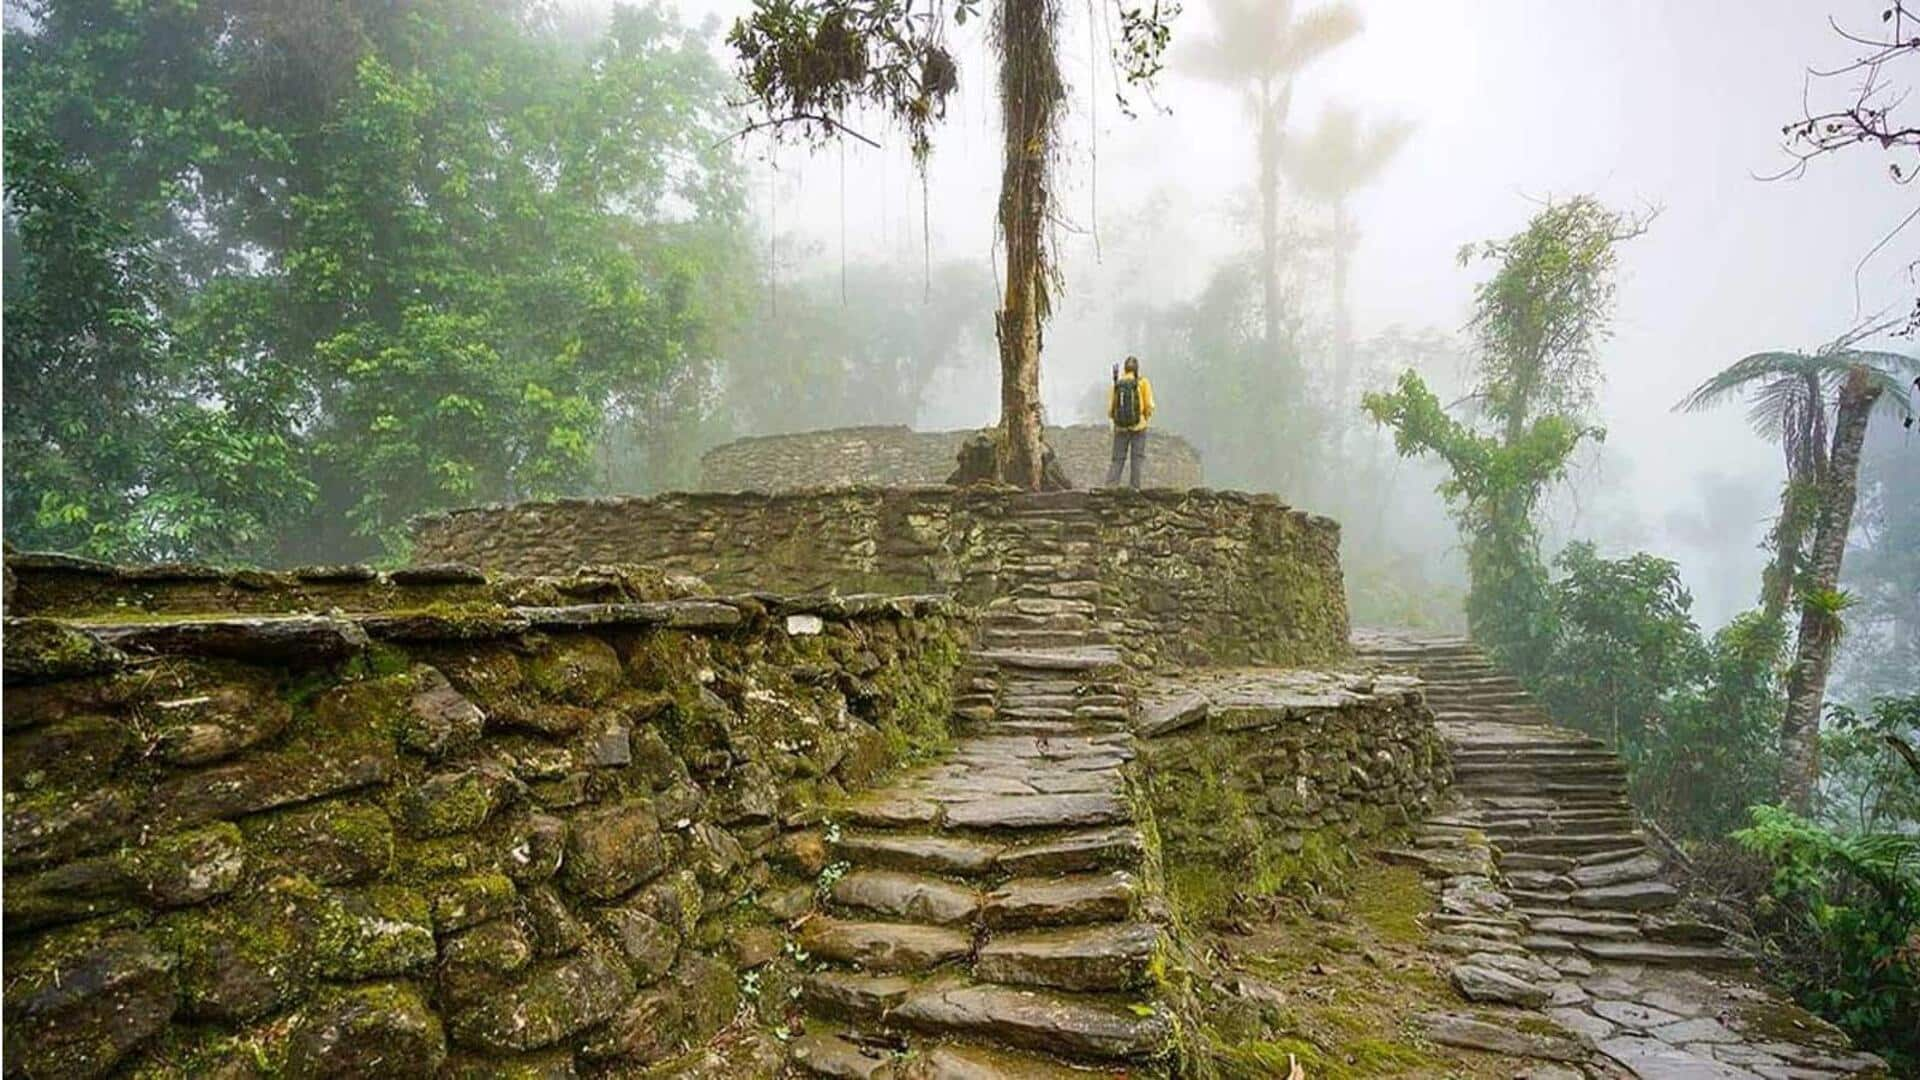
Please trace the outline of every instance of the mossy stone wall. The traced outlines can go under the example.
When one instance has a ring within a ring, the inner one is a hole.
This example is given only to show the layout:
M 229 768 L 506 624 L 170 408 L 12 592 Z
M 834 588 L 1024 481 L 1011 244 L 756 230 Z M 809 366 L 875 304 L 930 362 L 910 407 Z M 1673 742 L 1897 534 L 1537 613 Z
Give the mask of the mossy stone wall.
M 960 446 L 978 430 L 919 432 L 905 426 L 863 426 L 741 438 L 710 450 L 702 456 L 700 488 L 705 491 L 746 491 L 775 492 L 860 485 L 907 486 L 941 484 L 954 472 Z M 1111 429 L 1106 424 L 1046 427 L 1044 436 L 1071 480 L 1084 488 L 1103 483 L 1111 459 Z M 1204 483 L 1200 453 L 1178 435 L 1155 427 L 1150 433 L 1143 482 L 1148 487 L 1193 488 Z
M 583 564 L 635 561 L 697 575 L 723 588 L 771 588 L 792 591 L 942 591 L 983 603 L 1037 578 L 1097 580 L 1112 630 L 1142 661 L 1303 664 L 1340 656 L 1347 649 L 1348 617 L 1339 561 L 1339 524 L 1286 506 L 1270 496 L 1206 490 L 1112 490 L 1033 494 L 1002 488 L 845 488 L 776 494 L 710 493 L 542 502 L 482 507 L 416 519 L 412 534 L 417 562 L 464 564 L 527 575 Z
M 1204 674 L 1195 682 L 1150 700 L 1140 746 L 1139 775 L 1157 827 L 1169 892 L 1181 914 L 1203 919 L 1221 914 L 1235 896 L 1257 896 L 1334 881 L 1353 852 L 1404 829 L 1426 815 L 1451 778 L 1450 764 L 1418 685 L 1411 680 L 1307 671 Z
M 967 627 L 935 597 L 794 602 L 762 597 L 529 607 L 472 606 L 311 618 L 8 619 L 4 714 L 6 1075 L 74 1077 L 553 1075 L 650 1067 L 713 1035 L 746 1004 L 771 1023 L 786 1016 L 799 975 L 783 927 L 808 909 L 824 855 L 816 830 L 834 801 L 943 743 Z

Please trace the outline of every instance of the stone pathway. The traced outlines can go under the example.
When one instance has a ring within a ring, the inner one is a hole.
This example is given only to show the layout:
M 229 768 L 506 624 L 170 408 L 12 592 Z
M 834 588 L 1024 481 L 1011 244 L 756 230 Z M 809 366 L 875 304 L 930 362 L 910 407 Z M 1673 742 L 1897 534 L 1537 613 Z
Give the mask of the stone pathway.
M 1172 1022 L 1150 992 L 1151 968 L 1163 945 L 1165 910 L 1141 885 L 1146 840 L 1136 825 L 1123 770 L 1131 759 L 1133 692 L 1095 601 L 1098 594 L 1068 521 L 1037 516 L 1029 528 L 1056 532 L 1040 549 L 1055 553 L 1012 566 L 1023 583 L 988 607 L 956 712 L 967 734 L 945 760 L 859 798 L 840 815 L 820 911 L 799 930 L 798 947 L 830 967 L 808 979 L 802 997 L 814 1022 L 792 1048 L 792 1062 L 815 1076 L 930 1080 L 1008 1077 L 1087 1077 L 1081 1065 L 1112 1077 L 1165 1055 L 1172 1037 Z
M 1412 845 L 1390 856 L 1420 867 L 1440 889 L 1440 913 L 1431 919 L 1437 943 L 1462 957 L 1449 974 L 1454 988 L 1469 1001 L 1536 1009 L 1548 1023 L 1542 1031 L 1520 1031 L 1449 1011 L 1425 1017 L 1430 1037 L 1443 1044 L 1491 1050 L 1651 1078 L 1725 1077 L 1781 1080 L 1885 1073 L 1878 1058 L 1850 1050 L 1845 1035 L 1763 987 L 1746 957 L 1727 945 L 1725 931 L 1685 914 L 1681 895 L 1627 803 L 1624 765 L 1599 740 L 1553 725 L 1517 681 L 1499 671 L 1467 640 L 1357 631 L 1356 661 L 1367 666 L 1411 672 L 1427 682 L 1427 699 L 1455 762 L 1454 804 L 1422 825 Z

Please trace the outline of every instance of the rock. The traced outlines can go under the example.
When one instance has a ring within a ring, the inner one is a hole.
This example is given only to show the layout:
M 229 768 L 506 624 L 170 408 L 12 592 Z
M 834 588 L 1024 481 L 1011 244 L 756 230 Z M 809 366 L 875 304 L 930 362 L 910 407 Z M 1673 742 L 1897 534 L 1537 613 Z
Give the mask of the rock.
M 522 892 L 522 909 L 537 956 L 548 957 L 567 954 L 577 949 L 587 940 L 589 932 L 586 926 L 574 913 L 551 885 L 538 885 Z
M 1555 1035 L 1536 1033 L 1507 1025 L 1491 1023 L 1463 1014 L 1451 1013 L 1419 1014 L 1416 1019 L 1434 1042 L 1447 1046 L 1513 1056 L 1577 1063 L 1588 1056 L 1588 1049 L 1570 1033 Z
M 313 961 L 316 972 L 326 978 L 353 980 L 399 975 L 419 969 L 433 962 L 437 955 L 430 905 L 420 893 L 400 886 L 382 884 L 355 890 L 333 890 L 323 894 L 313 906 Z
M 551 699 L 573 706 L 590 707 L 605 699 L 624 680 L 624 672 L 618 655 L 609 644 L 594 635 L 570 634 L 551 639 L 548 645 L 524 663 L 527 683 Z
M 761 967 L 781 955 L 787 939 L 778 929 L 767 926 L 746 926 L 736 930 L 728 937 L 726 947 L 736 969 L 745 970 Z
M 1678 892 L 1672 885 L 1656 880 L 1645 880 L 1606 886 L 1584 888 L 1574 893 L 1570 901 L 1577 907 L 1622 911 L 1649 911 L 1672 906 L 1678 900 Z
M 1148 969 L 1161 942 L 1160 928 L 1148 923 L 1109 923 L 1090 926 L 1020 932 L 997 937 L 979 949 L 973 968 L 976 977 L 1005 984 L 1048 986 L 1071 991 L 1107 991 L 1127 989 L 1142 984 L 1148 978 Z
M 999 869 L 1013 876 L 1041 876 L 1135 867 L 1144 857 L 1145 841 L 1139 830 L 1129 825 L 1117 828 L 1077 832 L 1054 839 L 1009 847 L 998 853 L 995 861 Z
M 125 623 L 99 627 L 94 631 L 101 641 L 125 652 L 219 657 L 257 664 L 300 668 L 326 666 L 362 653 L 370 643 L 366 632 L 354 621 L 327 616 L 295 615 L 182 620 L 148 623 Z
M 923 971 L 970 954 L 972 947 L 971 935 L 962 931 L 903 923 L 855 922 L 816 916 L 800 928 L 798 946 L 819 958 L 879 972 Z
M 114 671 L 126 663 L 126 655 L 89 632 L 52 619 L 7 617 L 4 621 L 5 649 L 0 654 L 0 667 L 7 685 L 63 680 Z
M 1045 1059 L 1023 1056 L 980 1046 L 944 1045 L 935 1048 L 908 1066 L 906 1080 L 1001 1080 L 1012 1077 L 1028 1080 L 1087 1080 L 1087 1071 L 1065 1067 Z
M 964 876 L 978 875 L 990 869 L 1002 850 L 1001 846 L 981 841 L 954 837 L 871 834 L 847 832 L 834 845 L 834 851 L 840 857 L 859 864 L 892 869 Z
M 67 861 L 111 846 L 128 836 L 136 809 L 134 793 L 116 786 L 102 786 L 77 792 L 52 789 L 36 792 L 8 792 L 5 826 L 0 838 L 4 843 L 6 869 L 9 873 Z
M 1132 876 L 1124 871 L 1111 871 L 1103 874 L 1077 875 L 1058 878 L 1015 878 L 988 895 L 982 912 L 985 924 L 994 929 L 1015 929 L 1038 926 L 1117 921 L 1130 917 L 1138 896 L 1138 885 Z
M 600 916 L 602 925 L 621 955 L 626 959 L 638 986 L 649 986 L 663 978 L 671 969 L 680 948 L 680 934 L 674 927 L 635 907 L 623 907 L 603 911 Z
M 1634 1002 L 1613 1000 L 1595 1000 L 1589 1008 L 1596 1015 L 1622 1027 L 1642 1031 L 1677 1022 L 1683 1018 L 1664 1011 Z
M 1663 943 L 1690 945 L 1718 945 L 1726 939 L 1728 931 L 1724 928 L 1697 919 L 1679 915 L 1650 915 L 1642 918 L 1640 925 L 1641 932 L 1648 938 Z
M 460 584 L 483 585 L 488 581 L 486 574 L 478 568 L 466 563 L 450 561 L 417 565 L 395 569 L 386 576 L 393 584 L 403 586 L 456 585 Z
M 225 759 L 278 735 L 291 719 L 291 706 L 276 694 L 249 685 L 226 685 L 185 697 L 153 702 L 151 708 L 159 729 L 154 751 L 162 760 L 177 766 L 201 766 Z
M 465 748 L 479 739 L 483 732 L 485 718 L 480 708 L 460 693 L 437 668 L 422 664 L 414 666 L 409 672 L 412 688 L 404 711 L 398 719 L 396 735 L 402 747 L 432 758 L 438 758 Z
M 448 1013 L 448 1025 L 457 1044 L 491 1052 L 523 1052 L 552 1046 L 613 1016 L 634 992 L 633 981 L 626 964 L 607 949 L 592 946 L 566 958 L 534 966 L 526 977 L 493 993 L 481 995 Z
M 1544 1006 L 1553 996 L 1546 988 L 1505 971 L 1478 963 L 1465 963 L 1453 967 L 1449 973 L 1450 982 L 1462 996 L 1473 1002 L 1506 1004 L 1527 1008 Z
M 776 842 L 772 857 L 776 863 L 807 877 L 817 876 L 829 861 L 828 847 L 823 834 L 816 830 L 802 830 L 782 834 Z
M 792 636 L 812 636 L 820 634 L 824 628 L 824 622 L 818 615 L 806 614 L 793 614 L 787 616 L 784 623 L 786 633 Z
M 1663 1080 L 1743 1080 L 1754 1075 L 1747 1070 L 1720 1063 L 1711 1058 L 1695 1054 L 1653 1038 L 1638 1036 L 1618 1036 L 1600 1041 L 1599 1050 L 1637 1076 L 1659 1077 Z
M 343 1076 L 408 1078 L 435 1073 L 447 1055 L 442 1025 L 415 987 L 408 983 L 381 983 L 328 990 L 296 1013 L 288 1039 L 283 1073 L 290 1078 L 317 1078 Z
M 507 848 L 503 869 L 517 884 L 526 885 L 550 880 L 557 873 L 565 857 L 567 836 L 567 822 L 557 817 L 538 813 L 529 815 L 517 824 Z
M 1114 1059 L 1144 1059 L 1166 1052 L 1172 1037 L 1172 1026 L 1163 1012 L 1149 1007 L 1137 1012 L 1120 1002 L 1054 996 L 1049 993 L 986 985 L 951 985 L 934 983 L 913 990 L 889 1015 L 894 1022 L 908 1027 L 940 1034 L 983 1036 L 1006 1045 L 1066 1055 Z
M 835 904 L 871 912 L 882 917 L 901 921 L 949 925 L 969 923 L 980 908 L 980 897 L 975 891 L 941 879 L 914 874 L 875 870 L 855 870 L 835 882 L 830 895 Z
M 256 836 L 259 845 L 284 867 L 324 885 L 345 884 L 369 880 L 385 874 L 393 861 L 394 839 L 391 821 L 380 807 L 335 800 L 315 809 L 285 811 L 260 824 Z
M 289 910 L 299 911 L 299 899 L 268 890 L 260 896 L 207 909 L 186 909 L 163 918 L 154 926 L 153 935 L 177 961 L 175 972 L 182 1009 L 189 1018 L 223 1022 L 248 1021 L 273 1011 L 292 1000 L 309 976 L 310 920 L 289 917 Z
M 1140 717 L 1136 725 L 1136 731 L 1142 738 L 1153 738 L 1172 733 L 1204 720 L 1208 711 L 1208 699 L 1197 692 L 1162 697 L 1143 703 Z
M 816 1012 L 848 1019 L 871 1019 L 880 1017 L 901 1003 L 917 983 L 905 977 L 874 975 L 840 971 L 826 971 L 809 976 L 802 987 L 805 1003 Z
M 400 800 L 400 814 L 403 825 L 415 836 L 436 837 L 468 832 L 480 827 L 499 809 L 517 800 L 524 792 L 524 787 L 507 771 L 496 766 L 479 766 L 434 776 L 404 791 Z
M 588 897 L 605 900 L 622 895 L 656 877 L 666 865 L 667 853 L 649 800 L 633 799 L 621 804 L 581 814 L 573 820 L 561 876 L 570 886 Z
M 484 923 L 453 935 L 444 942 L 441 951 L 442 962 L 448 966 L 465 967 L 492 974 L 510 974 L 525 967 L 533 957 L 532 943 L 522 928 L 513 919 L 503 918 Z
M 630 724 L 616 716 L 602 718 L 597 727 L 589 731 L 583 750 L 584 762 L 590 766 L 602 768 L 615 768 L 630 765 L 633 759 Z
M 162 784 L 154 794 L 151 821 L 162 828 L 188 828 L 215 820 L 228 819 L 330 796 L 385 782 L 390 776 L 394 758 L 380 751 L 343 746 L 327 753 L 291 750 L 261 755 L 174 778 Z
M 162 909 L 192 906 L 230 893 L 239 883 L 248 863 L 241 833 L 237 827 L 225 822 L 157 839 L 145 845 L 127 850 L 120 857 L 127 878 L 149 904 Z
M 895 1080 L 899 1075 L 893 1053 L 863 1047 L 825 1032 L 807 1035 L 795 1040 L 790 1049 L 791 1060 L 806 1070 L 809 1075 L 857 1080 Z
M 439 934 L 455 932 L 491 920 L 506 917 L 515 909 L 517 891 L 512 881 L 502 874 L 485 872 L 435 882 L 428 886 L 433 923 Z
M 102 931 L 83 926 L 46 935 L 18 953 L 10 947 L 7 968 L 5 1044 L 8 1071 L 25 1076 L 92 1077 L 106 1075 L 133 1049 L 165 1029 L 177 1006 L 171 976 L 173 961 L 145 935 L 125 930 Z
M 1567 876 L 1580 888 L 1593 888 L 1618 885 L 1657 877 L 1664 868 L 1660 859 L 1650 853 L 1644 853 L 1630 858 L 1602 864 L 1579 866 L 1569 871 Z

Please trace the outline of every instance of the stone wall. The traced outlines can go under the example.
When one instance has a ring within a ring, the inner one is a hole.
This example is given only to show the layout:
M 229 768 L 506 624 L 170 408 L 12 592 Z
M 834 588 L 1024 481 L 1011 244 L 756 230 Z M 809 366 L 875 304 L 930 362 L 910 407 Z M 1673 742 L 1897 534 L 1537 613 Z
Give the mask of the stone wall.
M 978 430 L 918 432 L 904 426 L 869 426 L 742 438 L 707 451 L 700 462 L 702 491 L 782 491 L 863 485 L 906 486 L 941 484 L 953 473 L 960 444 Z M 1111 429 L 1103 424 L 1048 427 L 1044 435 L 1072 482 L 1084 489 L 1103 484 L 1111 458 Z M 1155 428 L 1151 431 L 1143 483 L 1148 487 L 1191 488 L 1204 484 L 1199 452 L 1181 436 Z
M 710 493 L 488 506 L 417 519 L 413 531 L 415 558 L 525 574 L 589 563 L 636 561 L 700 576 L 723 588 L 767 587 L 790 591 L 950 592 L 976 604 L 1001 595 L 1037 572 L 1093 576 L 1122 642 L 1148 661 L 1310 663 L 1345 653 L 1348 631 L 1337 522 L 1284 506 L 1272 497 L 1205 490 L 1104 491 L 1033 494 L 998 488 L 855 488 L 774 494 Z
M 651 598 L 588 576 L 554 583 L 467 582 L 473 590 L 527 591 L 562 603 L 518 606 L 473 598 L 350 615 L 150 616 L 128 610 L 82 621 L 8 617 L 5 629 L 5 1052 L 7 1076 L 563 1076 L 580 1069 L 626 1070 L 668 1060 L 753 1007 L 758 1024 L 784 1023 L 799 972 L 783 927 L 807 909 L 826 856 L 815 827 L 838 798 L 943 742 L 967 627 L 942 598 Z M 93 570 L 95 599 L 129 583 Z M 23 566 L 20 596 L 52 579 Z M 407 589 L 377 574 L 368 590 Z
M 1221 913 L 1227 897 L 1261 895 L 1303 884 L 1324 884 L 1358 848 L 1405 830 L 1429 813 L 1438 794 L 1451 782 L 1451 767 L 1417 679 L 1298 670 L 1202 673 L 1183 683 L 1158 685 L 1144 701 L 1139 729 L 1140 782 L 1154 811 L 1170 893 L 1186 914 L 1203 918 Z

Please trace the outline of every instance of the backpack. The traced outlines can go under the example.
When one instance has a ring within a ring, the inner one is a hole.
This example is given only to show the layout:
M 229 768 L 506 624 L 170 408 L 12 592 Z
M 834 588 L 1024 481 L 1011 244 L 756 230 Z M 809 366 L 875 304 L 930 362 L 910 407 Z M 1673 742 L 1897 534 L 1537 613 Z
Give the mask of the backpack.
M 1139 383 L 1137 378 L 1118 380 L 1115 385 L 1115 399 L 1114 421 L 1119 428 L 1133 428 L 1140 423 L 1140 404 Z

